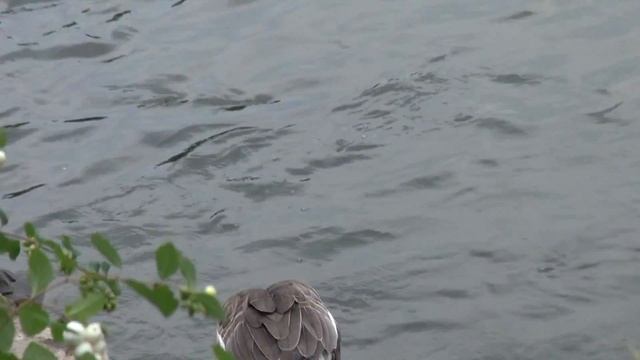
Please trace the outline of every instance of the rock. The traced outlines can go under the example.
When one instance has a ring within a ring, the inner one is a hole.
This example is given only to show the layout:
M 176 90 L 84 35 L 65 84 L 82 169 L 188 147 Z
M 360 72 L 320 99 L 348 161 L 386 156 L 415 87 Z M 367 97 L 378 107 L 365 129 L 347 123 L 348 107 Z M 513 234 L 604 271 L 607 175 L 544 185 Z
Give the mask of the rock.
M 74 358 L 71 351 L 68 352 L 62 344 L 54 342 L 50 331 L 48 328 L 31 338 L 23 333 L 18 318 L 14 319 L 14 323 L 16 330 L 16 334 L 11 350 L 15 354 L 21 356 L 29 344 L 34 341 L 48 349 L 60 360 L 74 360 Z

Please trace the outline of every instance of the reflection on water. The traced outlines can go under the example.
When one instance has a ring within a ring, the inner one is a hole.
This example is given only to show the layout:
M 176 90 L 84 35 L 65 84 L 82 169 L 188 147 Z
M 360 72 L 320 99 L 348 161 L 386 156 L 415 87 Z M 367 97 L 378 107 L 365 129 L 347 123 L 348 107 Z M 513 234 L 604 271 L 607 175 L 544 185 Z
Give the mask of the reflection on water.
M 492 1 L 435 0 L 402 3 L 368 0 L 315 2 L 235 0 L 146 2 L 10 0 L 0 4 L 0 122 L 9 132 L 8 162 L 0 174 L 1 206 L 12 215 L 10 230 L 18 230 L 22 222 L 33 219 L 47 235 L 74 234 L 85 248 L 87 234 L 98 229 L 111 237 L 137 275 L 154 278 L 153 249 L 170 238 L 198 263 L 202 283 L 214 283 L 223 295 L 286 278 L 301 278 L 318 287 L 342 326 L 345 358 L 354 359 L 622 359 L 640 328 L 635 315 L 640 294 L 640 265 L 639 128 L 640 49 L 638 45 L 640 6 L 634 2 Z M 212 337 L 211 324 L 178 316 L 168 324 L 153 309 L 126 293 L 121 308 L 109 322 L 114 357 L 130 359 L 181 359 L 186 352 L 205 358 Z M 72 295 L 62 293 L 52 299 L 53 303 Z

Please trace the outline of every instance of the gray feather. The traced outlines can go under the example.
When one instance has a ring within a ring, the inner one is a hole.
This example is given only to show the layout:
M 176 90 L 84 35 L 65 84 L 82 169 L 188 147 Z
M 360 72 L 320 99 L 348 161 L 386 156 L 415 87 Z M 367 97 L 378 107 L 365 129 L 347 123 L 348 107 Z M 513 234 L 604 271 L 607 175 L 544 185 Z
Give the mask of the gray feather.
M 322 340 L 323 336 L 322 326 L 321 321 L 322 321 L 316 310 L 310 307 L 302 307 L 301 310 L 303 328 L 304 328 L 313 336 L 315 340 Z
M 301 329 L 301 333 L 297 348 L 301 355 L 306 358 L 310 358 L 316 351 L 318 343 L 317 339 L 308 331 L 304 327 Z
M 256 328 L 250 327 L 249 331 L 253 339 L 254 343 L 266 358 L 270 360 L 279 360 L 280 354 L 280 349 L 277 344 L 275 339 L 270 335 L 264 327 Z
M 290 310 L 291 314 L 289 328 L 289 333 L 287 337 L 278 341 L 278 346 L 283 350 L 292 350 L 296 348 L 298 344 L 300 338 L 301 326 L 301 313 L 300 308 L 298 304 L 294 304 Z
M 263 289 L 254 289 L 249 294 L 249 303 L 256 309 L 262 312 L 267 313 L 273 313 L 276 309 L 276 305 L 272 296 L 269 292 Z

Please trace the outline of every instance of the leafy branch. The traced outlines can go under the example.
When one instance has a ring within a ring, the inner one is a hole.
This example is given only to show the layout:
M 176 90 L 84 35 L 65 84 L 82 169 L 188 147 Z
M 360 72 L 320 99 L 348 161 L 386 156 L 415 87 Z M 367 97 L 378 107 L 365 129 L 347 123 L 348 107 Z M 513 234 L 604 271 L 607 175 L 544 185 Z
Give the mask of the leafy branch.
M 102 335 L 100 328 L 82 325 L 98 314 L 116 311 L 123 284 L 152 305 L 165 317 L 171 317 L 180 307 L 191 316 L 201 315 L 214 321 L 224 320 L 224 310 L 215 293 L 215 289 L 211 286 L 198 290 L 197 285 L 196 268 L 192 261 L 186 257 L 170 242 L 163 243 L 154 251 L 158 280 L 152 282 L 111 274 L 112 267 L 121 269 L 123 265 L 121 256 L 110 240 L 100 233 L 90 235 L 90 244 L 105 259 L 86 263 L 80 263 L 80 253 L 69 236 L 62 236 L 58 241 L 43 237 L 32 223 L 25 223 L 23 235 L 13 234 L 0 230 L 0 255 L 5 254 L 14 262 L 23 254 L 26 258 L 31 295 L 23 299 L 8 299 L 0 294 L 0 360 L 20 359 L 17 354 L 10 353 L 17 333 L 13 320 L 17 317 L 22 331 L 27 337 L 33 337 L 49 329 L 54 340 L 61 343 L 69 339 L 75 328 L 76 359 L 91 360 L 106 360 L 90 347 L 89 343 L 78 340 L 78 328 L 86 333 Z M 42 297 L 56 288 L 70 284 L 77 285 L 80 297 L 65 306 L 64 313 L 54 319 L 42 303 Z M 56 359 L 51 350 L 35 341 L 31 341 L 22 355 L 23 360 Z M 221 360 L 228 360 L 234 358 L 216 344 L 212 349 L 215 357 Z M 4 130 L 0 127 L 0 168 L 6 159 L 3 149 L 7 142 Z M 0 227 L 6 225 L 9 219 L 5 212 L 0 208 Z M 182 279 L 178 284 L 169 283 L 172 277 L 179 272 Z

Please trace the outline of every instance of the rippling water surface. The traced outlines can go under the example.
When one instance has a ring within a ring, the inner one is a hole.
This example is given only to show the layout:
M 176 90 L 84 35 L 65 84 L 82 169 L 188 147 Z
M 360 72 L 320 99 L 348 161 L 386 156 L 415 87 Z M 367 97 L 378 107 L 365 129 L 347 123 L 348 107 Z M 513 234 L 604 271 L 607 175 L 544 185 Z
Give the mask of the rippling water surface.
M 247 0 L 116 1 L 4 0 L 0 4 L 0 123 L 9 129 L 8 165 L 0 172 L 0 205 L 12 215 L 11 230 L 18 230 L 24 221 L 34 220 L 47 235 L 74 234 L 88 254 L 87 234 L 98 229 L 112 238 L 135 275 L 154 278 L 153 249 L 169 238 L 197 262 L 202 283 L 215 283 L 223 298 L 240 289 L 295 276 L 318 287 L 342 326 L 345 359 L 627 359 L 626 344 L 640 342 L 640 21 L 638 1 L 514 0 L 345 1 Z M 110 320 L 112 354 L 117 359 L 164 359 L 207 358 L 212 335 L 209 324 L 179 316 L 167 322 L 153 309 L 126 293 L 120 311 Z

